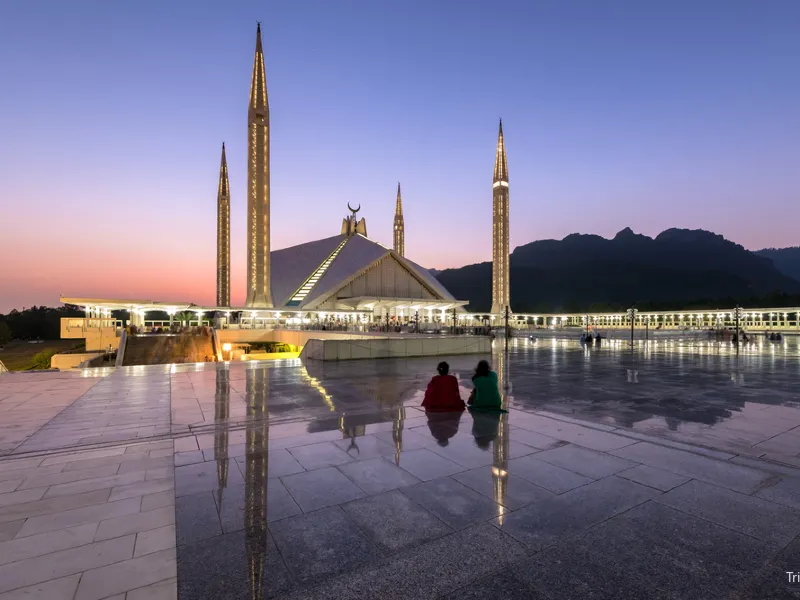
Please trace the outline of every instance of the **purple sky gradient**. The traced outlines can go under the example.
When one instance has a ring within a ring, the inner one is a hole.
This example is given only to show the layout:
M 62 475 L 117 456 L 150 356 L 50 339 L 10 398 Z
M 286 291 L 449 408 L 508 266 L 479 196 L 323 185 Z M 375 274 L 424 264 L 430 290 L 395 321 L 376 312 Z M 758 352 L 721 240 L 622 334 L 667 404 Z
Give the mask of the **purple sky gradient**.
M 232 301 L 244 301 L 247 101 L 257 20 L 262 20 L 272 124 L 272 245 L 279 248 L 337 234 L 348 202 L 361 203 L 371 239 L 390 245 L 396 181 L 402 182 L 406 228 L 406 254 L 427 267 L 457 266 L 491 259 L 491 182 L 498 117 L 503 116 L 510 175 L 511 246 L 581 231 L 610 236 L 626 226 L 652 236 L 669 227 L 708 228 L 750 248 L 800 245 L 800 77 L 800 2 L 735 0 L 648 2 L 580 0 L 305 1 L 279 2 L 50 1 L 6 2 L 0 22 L 0 166 L 0 312 L 33 304 L 56 305 L 59 294 L 213 302 L 215 293 L 215 205 L 221 141 L 226 141 L 232 192 Z

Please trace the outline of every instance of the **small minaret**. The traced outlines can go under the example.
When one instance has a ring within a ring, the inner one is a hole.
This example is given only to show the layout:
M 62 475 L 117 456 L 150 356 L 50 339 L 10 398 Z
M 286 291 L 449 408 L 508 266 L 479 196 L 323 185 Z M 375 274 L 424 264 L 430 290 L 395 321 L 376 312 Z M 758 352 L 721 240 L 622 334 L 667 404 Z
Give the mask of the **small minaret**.
M 269 111 L 260 23 L 257 28 L 257 35 L 248 111 L 248 167 L 247 234 L 247 287 L 246 306 L 256 308 L 272 308 L 273 304 L 271 295 L 270 278 L 270 148 Z
M 223 141 L 217 200 L 217 284 L 216 307 L 230 307 L 230 194 L 228 173 L 224 143 Z
M 500 122 L 493 181 L 493 265 L 492 288 L 492 302 L 491 313 L 496 314 L 503 314 L 508 306 L 510 312 L 509 275 L 509 190 L 507 161 L 501 118 Z
M 402 207 L 402 200 L 401 196 L 400 183 L 398 182 L 397 190 L 396 207 L 394 218 L 393 243 L 393 250 L 401 256 L 404 256 L 404 221 Z

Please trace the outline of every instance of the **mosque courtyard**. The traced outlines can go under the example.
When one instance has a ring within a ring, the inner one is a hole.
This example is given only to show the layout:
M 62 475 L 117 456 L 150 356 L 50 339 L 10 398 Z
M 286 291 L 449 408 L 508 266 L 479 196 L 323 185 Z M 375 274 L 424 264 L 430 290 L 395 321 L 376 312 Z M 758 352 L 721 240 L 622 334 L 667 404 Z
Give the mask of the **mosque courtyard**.
M 571 339 L 515 339 L 506 353 L 498 341 L 490 361 L 498 372 L 509 412 L 505 415 L 427 414 L 418 408 L 438 358 L 368 360 L 301 364 L 300 360 L 131 367 L 102 370 L 7 374 L 0 376 L 0 599 L 84 600 L 320 598 L 527 598 L 800 599 L 800 544 L 800 345 L 788 336 L 783 342 L 750 344 L 737 354 L 729 343 L 692 340 L 661 340 L 631 347 L 619 340 L 588 348 Z M 470 371 L 480 357 L 462 356 L 448 360 L 468 396 Z

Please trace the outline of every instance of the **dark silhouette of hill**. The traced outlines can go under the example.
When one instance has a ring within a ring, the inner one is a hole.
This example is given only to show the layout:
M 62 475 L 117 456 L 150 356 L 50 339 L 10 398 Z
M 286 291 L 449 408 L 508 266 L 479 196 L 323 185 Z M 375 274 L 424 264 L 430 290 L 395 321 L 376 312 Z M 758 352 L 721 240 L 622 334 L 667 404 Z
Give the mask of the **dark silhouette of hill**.
M 800 282 L 780 272 L 769 258 L 757 255 L 717 234 L 702 230 L 668 229 L 654 238 L 635 233 L 627 227 L 610 240 L 594 235 L 572 234 L 561 240 L 540 240 L 515 248 L 510 257 L 511 303 L 514 310 L 520 312 L 569 311 L 617 309 L 635 304 L 643 308 L 670 308 L 704 300 L 742 301 L 775 293 L 800 294 Z M 481 313 L 491 309 L 491 261 L 443 271 L 436 276 L 456 298 L 470 300 L 469 310 Z
M 789 247 L 780 249 L 772 248 L 767 248 L 754 252 L 758 255 L 772 260 L 776 268 L 785 275 L 794 279 L 800 280 L 800 247 Z

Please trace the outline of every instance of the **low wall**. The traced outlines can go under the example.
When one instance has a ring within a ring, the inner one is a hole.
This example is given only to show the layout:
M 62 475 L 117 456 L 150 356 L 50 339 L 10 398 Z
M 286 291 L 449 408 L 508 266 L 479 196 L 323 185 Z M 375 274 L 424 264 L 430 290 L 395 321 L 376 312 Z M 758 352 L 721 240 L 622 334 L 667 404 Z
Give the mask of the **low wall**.
M 356 333 L 328 331 L 300 330 L 274 329 L 270 330 L 260 329 L 217 329 L 217 335 L 220 343 L 253 343 L 276 342 L 286 343 L 294 346 L 303 347 L 310 339 L 333 339 L 337 340 L 370 338 L 374 335 L 363 333 Z
M 56 354 L 51 357 L 50 368 L 62 370 L 74 368 L 78 366 L 85 361 L 99 358 L 102 359 L 105 353 L 100 352 L 87 352 L 85 353 L 70 353 Z
M 308 341 L 301 354 L 301 358 L 327 361 L 338 360 L 368 359 L 458 355 L 461 354 L 489 354 L 491 350 L 491 343 L 488 337 L 467 336 L 403 337 L 380 338 L 369 336 L 363 336 L 358 339 L 314 339 Z

